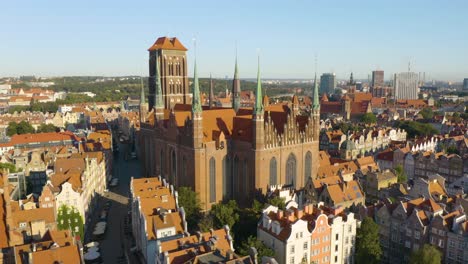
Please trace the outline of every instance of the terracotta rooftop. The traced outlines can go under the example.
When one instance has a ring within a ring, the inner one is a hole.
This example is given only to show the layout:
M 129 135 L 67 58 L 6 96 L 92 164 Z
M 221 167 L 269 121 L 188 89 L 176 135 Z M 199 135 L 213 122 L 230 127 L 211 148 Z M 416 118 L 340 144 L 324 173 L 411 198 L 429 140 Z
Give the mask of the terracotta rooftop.
M 148 50 L 148 51 L 161 50 L 161 49 L 166 50 L 176 50 L 187 51 L 187 47 L 186 49 L 179 40 L 175 37 L 171 38 L 167 37 L 161 37 L 156 40 L 156 41 Z
M 188 263 L 195 258 L 216 250 L 225 257 L 227 252 L 232 252 L 230 242 L 228 238 L 230 236 L 224 228 L 210 232 L 202 233 L 200 237 L 197 235 L 166 241 L 161 243 L 162 252 L 168 252 L 171 263 L 175 264 Z
M 32 262 L 33 263 L 37 263 L 52 264 L 57 263 L 70 264 L 81 263 L 81 259 L 79 249 L 69 231 L 48 231 L 40 242 L 35 243 L 36 251 L 32 252 L 32 244 L 26 244 L 14 247 L 16 263 L 20 264 L 32 263 L 30 262 L 28 262 L 28 253 L 31 253 Z
M 364 198 L 364 196 L 358 183 L 354 180 L 353 180 L 346 183 L 340 184 L 330 185 L 326 187 L 328 191 L 330 197 L 333 201 L 335 205 L 344 202 Z

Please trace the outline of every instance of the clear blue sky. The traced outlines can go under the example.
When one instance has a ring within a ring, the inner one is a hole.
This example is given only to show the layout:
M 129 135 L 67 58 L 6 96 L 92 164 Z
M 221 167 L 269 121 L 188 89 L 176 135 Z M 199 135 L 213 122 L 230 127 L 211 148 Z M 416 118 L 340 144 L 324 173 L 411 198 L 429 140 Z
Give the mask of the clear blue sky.
M 255 77 L 256 71 L 256 53 L 260 49 L 262 68 L 262 75 L 266 78 L 312 78 L 314 70 L 314 53 L 318 54 L 318 73 L 334 71 L 339 78 L 347 78 L 352 70 L 357 78 L 366 78 L 372 69 L 381 69 L 385 71 L 387 80 L 391 73 L 407 70 L 408 61 L 412 60 L 412 70 L 426 73 L 427 77 L 460 82 L 468 73 L 468 0 L 437 1 L 433 0 L 351 1 L 333 1 L 329 0 L 297 1 L 169 1 L 150 0 L 144 1 L 109 1 L 99 0 L 61 1 L 15 0 L 0 3 L 0 76 L 39 75 L 46 76 L 69 75 L 147 75 L 147 50 L 159 36 L 177 36 L 189 49 L 189 62 L 193 62 L 193 38 L 197 38 L 197 58 L 200 76 L 208 76 L 211 71 L 215 77 L 232 76 L 236 42 L 237 42 L 241 78 Z

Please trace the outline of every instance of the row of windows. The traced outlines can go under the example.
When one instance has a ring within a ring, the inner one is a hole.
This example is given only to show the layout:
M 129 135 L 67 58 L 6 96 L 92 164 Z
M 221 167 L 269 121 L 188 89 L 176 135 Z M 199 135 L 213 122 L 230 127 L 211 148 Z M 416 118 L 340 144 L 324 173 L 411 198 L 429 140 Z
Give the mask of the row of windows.
M 249 190 L 251 180 L 253 184 L 253 179 L 248 179 L 247 170 L 248 168 L 246 159 L 239 172 L 239 158 L 235 157 L 233 166 L 231 168 L 231 159 L 228 157 L 224 157 L 222 164 L 222 187 L 223 197 L 231 197 L 234 184 L 232 175 L 239 175 L 238 179 L 242 180 L 244 184 L 244 190 Z M 213 156 L 209 161 L 209 198 L 210 202 L 216 202 L 216 161 Z M 297 173 L 296 158 L 294 154 L 290 154 L 286 164 L 286 183 L 295 186 L 296 182 Z M 278 184 L 277 169 L 277 162 L 274 156 L 270 161 L 270 177 L 269 184 L 274 185 Z M 172 183 L 176 183 L 177 168 L 175 151 L 171 151 L 171 168 L 170 179 Z M 311 152 L 307 152 L 305 159 L 305 177 L 304 182 L 311 177 L 312 156 Z M 164 152 L 161 148 L 160 157 L 160 164 L 161 174 L 166 171 L 164 156 Z M 186 170 L 182 170 L 183 176 L 186 176 Z M 186 163 L 184 157 L 183 159 L 183 167 Z
M 291 153 L 288 157 L 286 164 L 286 184 L 294 186 L 297 182 L 297 164 L 295 155 Z M 306 153 L 304 165 L 304 184 L 312 175 L 312 155 L 310 151 Z M 270 161 L 270 171 L 269 184 L 270 186 L 278 184 L 277 169 L 277 161 L 274 156 Z

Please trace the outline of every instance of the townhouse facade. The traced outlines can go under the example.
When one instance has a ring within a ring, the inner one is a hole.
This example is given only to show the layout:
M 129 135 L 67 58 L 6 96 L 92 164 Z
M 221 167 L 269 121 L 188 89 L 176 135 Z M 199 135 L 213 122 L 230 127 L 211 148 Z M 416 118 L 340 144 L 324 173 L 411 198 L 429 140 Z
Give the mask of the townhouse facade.
M 135 238 L 137 251 L 141 252 L 143 260 L 147 263 L 154 263 L 160 258 L 158 249 L 158 245 L 163 241 L 168 241 L 188 236 L 187 225 L 183 208 L 179 207 L 178 200 L 178 196 L 172 185 L 169 185 L 166 180 L 159 177 L 134 179 L 132 176 L 130 184 L 131 198 L 132 231 Z
M 309 204 L 305 205 L 301 210 L 291 207 L 285 210 L 281 210 L 274 206 L 269 206 L 263 210 L 261 219 L 257 227 L 257 238 L 261 241 L 268 247 L 274 250 L 276 254 L 276 260 L 281 264 L 285 263 L 289 264 L 300 263 L 354 263 L 354 244 L 356 232 L 357 222 L 352 213 L 346 213 L 340 208 L 329 208 L 320 203 L 317 208 Z

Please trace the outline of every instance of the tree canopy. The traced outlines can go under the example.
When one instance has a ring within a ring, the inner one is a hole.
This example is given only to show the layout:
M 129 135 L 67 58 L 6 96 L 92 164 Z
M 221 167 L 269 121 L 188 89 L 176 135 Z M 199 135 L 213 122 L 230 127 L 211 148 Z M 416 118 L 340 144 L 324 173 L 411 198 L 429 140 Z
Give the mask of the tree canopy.
M 38 128 L 36 132 L 39 133 L 56 132 L 60 131 L 60 129 L 52 124 L 41 124 Z
M 409 138 L 413 138 L 417 136 L 419 137 L 424 136 L 432 136 L 439 133 L 439 131 L 431 125 L 426 123 L 423 123 L 415 121 L 396 121 L 394 125 L 394 127 L 399 127 L 397 128 L 404 129 L 407 133 Z
M 83 219 L 76 207 L 71 206 L 63 205 L 59 209 L 57 215 L 57 226 L 59 230 L 70 230 L 74 236 L 79 236 L 83 242 L 84 236 L 84 228 Z
M 266 246 L 263 242 L 259 240 L 254 236 L 249 236 L 241 245 L 238 250 L 240 255 L 249 255 L 250 251 L 251 246 L 252 247 L 256 248 L 258 254 L 257 257 L 260 261 L 261 260 L 263 256 L 271 257 L 275 257 L 275 252 L 271 249 Z
M 373 124 L 375 124 L 377 122 L 377 118 L 376 118 L 375 114 L 371 113 L 365 113 L 361 118 L 361 122 L 362 122 L 368 125 Z
M 239 216 L 238 211 L 239 209 L 237 204 L 235 200 L 230 200 L 230 201 L 213 205 L 211 209 L 211 213 L 213 217 L 213 222 L 216 229 L 222 228 L 224 225 L 228 225 L 231 229 L 233 227 L 235 223 L 239 220 Z
M 193 191 L 190 187 L 180 187 L 178 190 L 178 197 L 179 205 L 184 208 L 189 231 L 192 231 L 196 229 L 198 224 L 202 217 L 201 212 L 201 203 L 197 193 Z
M 398 178 L 398 182 L 401 183 L 406 183 L 407 181 L 407 176 L 402 165 L 400 164 L 394 168 L 395 170 L 395 172 Z
M 9 136 L 12 136 L 16 134 L 21 134 L 34 133 L 35 131 L 31 124 L 25 121 L 21 121 L 20 123 L 12 122 L 10 122 L 6 130 L 6 134 Z
M 409 263 L 412 264 L 440 264 L 442 259 L 442 255 L 440 251 L 436 248 L 433 246 L 428 244 L 424 244 L 423 247 L 413 252 L 411 255 Z
M 361 263 L 376 264 L 380 263 L 381 258 L 382 254 L 382 250 L 380 246 L 379 235 L 379 227 L 371 218 L 367 217 L 361 222 L 361 227 L 357 230 L 356 251 L 356 263 Z
M 8 169 L 10 173 L 14 173 L 18 171 L 17 170 L 14 164 L 10 163 L 0 163 L 0 171 L 4 169 Z
M 432 119 L 434 115 L 434 113 L 432 109 L 432 108 L 427 107 L 423 109 L 418 113 L 421 114 L 423 118 L 427 120 L 428 119 Z

